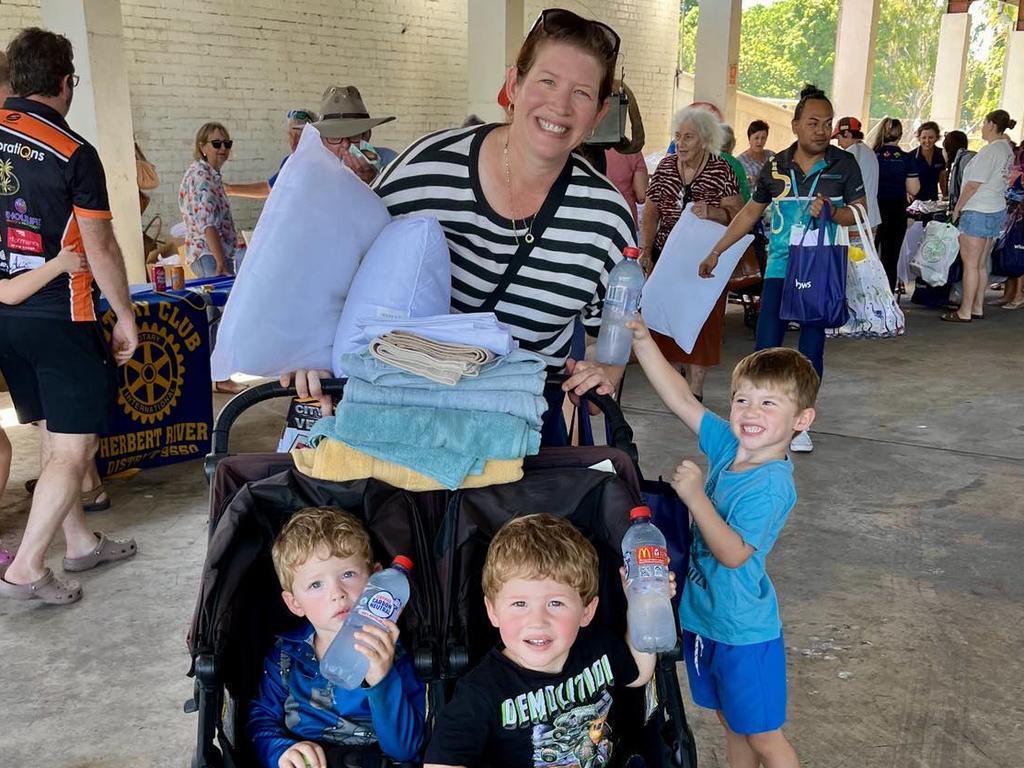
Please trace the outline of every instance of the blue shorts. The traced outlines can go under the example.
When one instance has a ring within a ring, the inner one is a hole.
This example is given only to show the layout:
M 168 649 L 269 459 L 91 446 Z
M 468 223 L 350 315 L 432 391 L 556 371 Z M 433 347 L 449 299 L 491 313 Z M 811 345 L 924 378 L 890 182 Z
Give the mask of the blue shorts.
M 698 706 L 721 711 L 731 730 L 737 734 L 750 735 L 777 730 L 785 723 L 787 703 L 785 649 L 782 636 L 770 641 L 747 645 L 730 645 L 703 638 L 688 631 L 683 631 L 683 651 L 692 698 Z
M 957 225 L 960 232 L 966 235 L 981 238 L 997 238 L 1001 233 L 1007 217 L 1007 209 L 998 212 L 986 213 L 970 210 L 963 211 Z

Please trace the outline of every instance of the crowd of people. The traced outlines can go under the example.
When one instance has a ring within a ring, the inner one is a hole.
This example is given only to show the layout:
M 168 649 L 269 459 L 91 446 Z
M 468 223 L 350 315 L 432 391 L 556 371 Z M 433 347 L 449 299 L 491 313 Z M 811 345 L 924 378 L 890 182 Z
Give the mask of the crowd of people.
M 710 464 L 707 475 L 691 460 L 681 461 L 671 484 L 691 512 L 694 542 L 679 616 L 692 695 L 698 705 L 718 711 L 733 766 L 797 766 L 797 756 L 785 736 L 785 657 L 777 599 L 766 569 L 767 556 L 797 499 L 789 451 L 810 451 L 815 399 L 824 371 L 825 328 L 801 325 L 797 352 L 781 348 L 789 322 L 780 310 L 792 231 L 826 210 L 840 226 L 854 226 L 853 205 L 865 205 L 892 288 L 910 201 L 950 198 L 964 266 L 961 304 L 942 319 L 966 323 L 983 316 L 988 252 L 1007 221 L 1006 189 L 1016 156 L 1005 131 L 1015 123 L 1000 109 L 987 116 L 981 133 L 986 145 L 971 158 L 964 135 L 950 131 L 939 149 L 940 126 L 926 121 L 916 131 L 917 147 L 904 150 L 899 120 L 882 120 L 875 143 L 868 146 L 859 118 L 835 119 L 829 97 L 814 85 L 804 88 L 792 116 L 793 144 L 775 154 L 765 148 L 770 128 L 761 120 L 747 126 L 748 148 L 734 158 L 735 135 L 710 105 L 692 104 L 672 119 L 673 149 L 650 174 L 636 156 L 605 154 L 610 181 L 577 152 L 607 113 L 621 40 L 610 26 L 560 9 L 547 9 L 530 29 L 504 82 L 508 120 L 435 132 L 396 155 L 370 144 L 372 128 L 395 118 L 371 116 L 356 87 L 330 87 L 317 113 L 300 107 L 286 113 L 291 151 L 308 124 L 318 132 L 324 147 L 376 192 L 393 216 L 431 216 L 445 233 L 451 260 L 451 312 L 493 311 L 525 350 L 567 376 L 560 392 L 550 394 L 544 434 L 554 434 L 564 396 L 616 392 L 625 368 L 572 356 L 577 321 L 594 334 L 599 326 L 609 275 L 627 247 L 638 246 L 644 268 L 653 269 L 684 210 L 724 226 L 722 236 L 699 265 L 699 276 L 713 276 L 722 253 L 752 232 L 764 271 L 755 348 L 733 371 L 727 421 L 702 405 L 707 370 L 720 363 L 727 296 L 723 291 L 689 354 L 639 320 L 631 323 L 637 360 L 665 404 L 697 435 Z M 501 727 L 498 712 L 508 696 L 573 679 L 602 658 L 611 672 L 599 694 L 614 699 L 619 688 L 647 684 L 655 661 L 603 627 L 589 627 L 598 598 L 594 548 L 566 522 L 536 514 L 511 521 L 493 542 L 482 571 L 486 610 L 504 643 L 458 686 L 425 745 L 421 683 L 397 646 L 398 626 L 365 632 L 358 640 L 371 665 L 363 689 L 321 701 L 317 663 L 374 568 L 365 530 L 356 521 L 330 509 L 298 512 L 272 551 L 286 607 L 309 624 L 277 642 L 248 726 L 264 765 L 281 768 L 326 765 L 321 742 L 339 738 L 338 722 L 356 719 L 386 753 L 400 762 L 424 753 L 430 766 L 473 765 L 486 754 L 502 765 L 523 765 L 531 753 L 530 729 Z M 85 522 L 81 496 L 113 396 L 113 370 L 133 355 L 138 337 L 121 254 L 114 239 L 103 171 L 97 152 L 65 122 L 78 81 L 70 42 L 62 36 L 31 27 L 6 48 L 11 88 L 0 112 L 0 130 L 40 149 L 40 162 L 5 165 L 0 184 L 16 177 L 19 188 L 0 197 L 6 253 L 0 276 L 0 363 L 21 422 L 40 422 L 42 467 L 21 545 L 0 571 L 0 597 L 68 605 L 82 597 L 79 583 L 56 576 L 44 563 L 45 550 L 61 528 L 66 541 L 65 571 L 74 573 L 135 555 L 135 541 L 94 533 Z M 229 196 L 268 197 L 277 179 L 229 185 L 221 176 L 234 144 L 226 125 L 208 121 L 199 128 L 179 193 L 188 264 L 198 276 L 233 275 L 246 258 L 231 211 Z M 285 376 L 303 396 L 321 397 L 325 371 L 301 370 Z M 116 316 L 110 346 L 104 342 L 96 317 L 100 289 Z M 1019 280 L 1004 295 L 1004 306 L 1016 309 L 1023 302 Z M 602 730 L 591 746 L 610 751 L 615 731 Z M 216 382 L 218 391 L 235 391 L 232 382 Z

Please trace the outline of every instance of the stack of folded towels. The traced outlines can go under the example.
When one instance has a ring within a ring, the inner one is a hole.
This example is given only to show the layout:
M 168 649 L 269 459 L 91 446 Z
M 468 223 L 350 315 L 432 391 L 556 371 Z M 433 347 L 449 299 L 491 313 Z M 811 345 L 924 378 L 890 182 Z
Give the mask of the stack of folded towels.
M 483 346 L 456 344 L 425 336 L 432 331 L 421 327 L 413 331 L 392 329 L 373 339 L 366 351 L 341 357 L 348 379 L 336 416 L 322 418 L 312 429 L 309 448 L 292 451 L 298 470 L 317 479 L 341 481 L 373 477 L 399 488 L 415 491 L 480 487 L 517 481 L 522 477 L 523 458 L 539 451 L 541 419 L 548 405 L 542 395 L 545 381 L 545 362 L 540 358 L 515 348 L 510 338 Z

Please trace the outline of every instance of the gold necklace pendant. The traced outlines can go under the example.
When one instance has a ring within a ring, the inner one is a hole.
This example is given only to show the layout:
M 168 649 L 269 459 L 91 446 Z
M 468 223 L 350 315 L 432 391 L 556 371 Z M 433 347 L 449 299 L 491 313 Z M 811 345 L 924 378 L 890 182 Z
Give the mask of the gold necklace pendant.
M 523 240 L 528 244 L 532 245 L 535 239 L 532 232 L 528 231 Z M 531 230 L 532 228 L 532 221 L 531 223 Z

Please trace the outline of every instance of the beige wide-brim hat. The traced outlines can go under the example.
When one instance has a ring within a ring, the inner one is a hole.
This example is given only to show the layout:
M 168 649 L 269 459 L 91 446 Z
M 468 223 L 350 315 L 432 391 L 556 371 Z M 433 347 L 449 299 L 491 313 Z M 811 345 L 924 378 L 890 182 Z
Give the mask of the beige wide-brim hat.
M 395 120 L 394 116 L 371 118 L 358 90 L 355 86 L 331 86 L 324 93 L 320 107 L 321 119 L 313 124 L 324 138 L 346 138 L 358 135 L 379 125 Z

